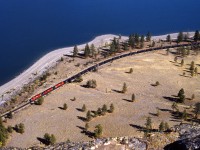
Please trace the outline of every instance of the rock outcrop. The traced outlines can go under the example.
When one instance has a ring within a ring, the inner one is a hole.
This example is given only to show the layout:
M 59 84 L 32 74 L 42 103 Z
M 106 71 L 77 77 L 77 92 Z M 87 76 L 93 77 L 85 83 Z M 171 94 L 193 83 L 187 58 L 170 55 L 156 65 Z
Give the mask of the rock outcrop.
M 179 126 L 175 126 L 175 130 L 180 134 L 179 140 L 164 147 L 166 148 L 163 149 L 168 150 L 200 150 L 200 125 L 193 126 L 188 124 L 183 124 Z

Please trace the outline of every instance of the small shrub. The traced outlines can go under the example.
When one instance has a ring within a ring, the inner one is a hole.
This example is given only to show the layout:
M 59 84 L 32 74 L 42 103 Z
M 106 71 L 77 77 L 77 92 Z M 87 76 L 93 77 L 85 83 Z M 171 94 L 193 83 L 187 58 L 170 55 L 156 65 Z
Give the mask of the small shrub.
M 87 122 L 85 125 L 85 131 L 88 131 L 89 127 L 89 124 Z
M 11 133 L 13 132 L 13 127 L 12 126 L 8 126 L 7 129 L 8 132 Z
M 112 104 L 111 103 L 109 112 L 112 113 L 114 112 L 114 105 Z
M 83 81 L 83 80 L 82 76 L 78 76 L 74 81 L 75 82 L 79 82 L 79 83 Z
M 10 112 L 7 114 L 7 118 L 12 119 L 13 118 L 13 114 L 14 113 Z
M 132 73 L 133 72 L 133 68 L 130 68 L 129 73 Z
M 125 82 L 123 85 L 122 91 L 120 92 L 125 93 L 127 92 L 127 86 Z
M 194 100 L 195 99 L 195 95 L 193 94 L 192 93 L 191 100 Z
M 83 111 L 81 112 L 84 112 L 86 111 L 86 105 L 84 103 L 81 110 Z
M 132 94 L 131 101 L 134 102 L 135 100 L 135 94 Z
M 63 110 L 67 110 L 68 107 L 66 103 L 64 103 L 63 106 Z
M 16 132 L 23 134 L 25 129 L 25 127 L 23 123 L 19 123 L 21 124 L 16 124 L 15 127 Z
M 89 110 L 86 115 L 86 121 L 90 121 L 92 119 L 91 112 Z
M 107 111 L 107 106 L 104 104 L 102 108 L 102 115 L 105 115 L 108 110 Z
M 96 126 L 95 127 L 94 134 L 95 138 L 98 138 L 102 136 L 103 130 L 102 126 L 99 124 Z
M 96 80 L 89 80 L 88 82 L 87 80 L 86 86 L 89 88 L 96 88 L 97 86 Z
M 157 86 L 161 84 L 157 81 L 156 80 L 155 86 Z
M 51 134 L 51 135 L 47 133 L 45 133 L 44 136 L 45 144 L 48 145 L 52 145 L 56 143 L 56 139 L 54 135 L 55 134 Z
M 40 98 L 36 101 L 35 102 L 36 105 L 42 105 L 44 101 L 44 98 L 42 97 Z

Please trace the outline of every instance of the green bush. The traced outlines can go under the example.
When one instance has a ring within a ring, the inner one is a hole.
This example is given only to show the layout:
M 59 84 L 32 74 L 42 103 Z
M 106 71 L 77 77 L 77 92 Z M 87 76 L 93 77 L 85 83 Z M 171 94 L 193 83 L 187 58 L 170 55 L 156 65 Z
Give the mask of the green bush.
M 36 101 L 35 102 L 36 105 L 42 105 L 44 101 L 44 98 L 42 97 L 40 98 Z

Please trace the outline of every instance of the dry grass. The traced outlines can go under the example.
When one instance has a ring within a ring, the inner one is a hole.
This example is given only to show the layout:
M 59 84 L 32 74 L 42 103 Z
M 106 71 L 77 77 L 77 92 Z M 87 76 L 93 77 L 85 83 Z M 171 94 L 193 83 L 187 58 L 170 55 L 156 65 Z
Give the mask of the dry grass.
M 103 136 L 107 137 L 120 136 L 131 136 L 140 137 L 144 134 L 133 127 L 135 125 L 140 126 L 144 126 L 147 116 L 152 116 L 153 126 L 156 129 L 162 120 L 167 121 L 171 126 L 180 123 L 179 120 L 172 119 L 170 113 L 172 102 L 162 97 L 164 96 L 169 97 L 177 94 L 180 89 L 184 88 L 187 97 L 191 97 L 192 94 L 195 94 L 195 100 L 191 101 L 187 100 L 185 105 L 193 105 L 200 97 L 200 76 L 191 78 L 189 73 L 186 72 L 186 77 L 181 76 L 184 69 L 189 67 L 188 65 L 184 65 L 184 67 L 180 67 L 176 64 L 172 62 L 175 57 L 171 54 L 166 56 L 164 51 L 160 51 L 158 52 L 142 54 L 135 56 L 125 58 L 116 61 L 102 68 L 100 68 L 98 72 L 89 73 L 83 77 L 84 81 L 80 84 L 74 83 L 65 86 L 45 97 L 44 105 L 40 106 L 32 106 L 16 114 L 12 120 L 9 120 L 7 124 L 14 126 L 15 124 L 23 122 L 25 125 L 25 133 L 23 134 L 13 133 L 11 139 L 7 145 L 10 146 L 26 147 L 40 144 L 36 137 L 42 137 L 46 133 L 54 134 L 56 137 L 58 142 L 66 141 L 68 139 L 75 141 L 92 140 L 81 132 L 81 128 L 85 126 L 85 122 L 77 117 L 85 117 L 86 113 L 76 110 L 80 109 L 85 103 L 88 110 L 96 110 L 104 104 L 108 106 L 113 103 L 115 107 L 114 113 L 92 119 L 89 123 L 90 131 L 94 130 L 95 125 L 102 124 L 103 128 Z M 97 89 L 89 89 L 82 87 L 89 79 L 95 79 L 97 82 Z M 192 55 L 185 58 L 185 64 L 189 64 L 193 60 L 200 65 L 200 56 L 196 56 Z M 123 94 L 115 92 L 121 90 L 124 82 L 126 82 L 128 89 L 127 93 Z M 132 103 L 129 101 L 133 92 L 136 96 L 136 101 Z M 62 107 L 65 102 L 68 106 L 68 110 L 63 110 L 57 107 Z M 157 108 L 161 109 L 159 118 L 153 114 L 157 112 Z M 129 71 L 130 68 L 133 68 L 133 74 L 124 73 Z M 161 84 L 158 86 L 151 86 L 157 81 Z M 71 101 L 72 97 L 76 97 L 76 101 Z M 180 105 L 182 111 L 184 105 Z M 61 73 L 64 68 L 61 67 Z

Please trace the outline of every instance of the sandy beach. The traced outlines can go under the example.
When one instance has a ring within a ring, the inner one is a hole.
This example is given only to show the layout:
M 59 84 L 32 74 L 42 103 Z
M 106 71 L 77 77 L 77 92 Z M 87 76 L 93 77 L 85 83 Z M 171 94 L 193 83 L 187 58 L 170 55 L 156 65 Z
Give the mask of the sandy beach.
M 41 58 L 26 70 L 19 75 L 15 78 L 5 84 L 0 87 L 0 96 L 1 94 L 0 104 L 2 104 L 7 100 L 9 100 L 12 95 L 16 93 L 25 85 L 33 81 L 39 76 L 40 76 L 49 69 L 57 64 L 58 60 L 59 60 L 65 55 L 72 55 L 73 47 L 65 47 L 67 48 L 63 48 L 52 51 L 48 53 Z M 97 37 L 93 40 L 87 43 L 90 44 L 94 44 L 97 48 L 105 45 L 105 43 L 110 43 L 111 41 L 114 37 L 118 37 L 118 35 L 108 34 L 106 35 L 102 35 Z M 158 40 L 162 39 L 165 40 L 168 33 L 167 35 L 154 36 L 153 35 L 152 40 Z M 176 39 L 178 33 L 173 33 L 171 34 L 170 34 L 172 39 Z M 184 34 L 188 34 L 189 37 L 192 37 L 194 34 L 194 32 L 184 32 Z M 85 44 L 80 44 L 82 45 L 78 45 L 79 50 L 83 49 L 85 46 Z M 126 36 L 122 36 L 122 40 L 126 40 L 129 38 Z

